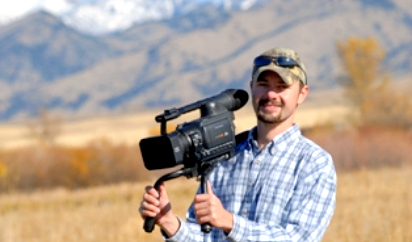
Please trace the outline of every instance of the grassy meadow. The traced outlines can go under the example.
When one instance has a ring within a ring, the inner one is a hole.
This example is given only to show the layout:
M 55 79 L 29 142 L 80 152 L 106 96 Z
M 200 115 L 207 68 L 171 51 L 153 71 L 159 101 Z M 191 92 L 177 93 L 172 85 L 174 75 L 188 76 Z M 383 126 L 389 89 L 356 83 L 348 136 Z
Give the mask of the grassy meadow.
M 28 242 L 53 242 L 57 241 L 74 242 L 80 241 L 84 242 L 143 241 L 149 242 L 162 241 L 157 227 L 150 235 L 142 230 L 143 222 L 138 213 L 138 207 L 146 182 L 144 183 L 129 183 L 71 191 L 64 189 L 56 189 L 48 191 L 20 194 L 0 195 L 0 241 L 5 242 L 23 241 Z M 324 237 L 323 241 L 345 242 L 354 241 L 360 242 L 381 241 L 390 241 L 403 242 L 412 241 L 412 167 L 388 168 L 376 170 L 365 170 L 338 173 L 337 208 L 329 228 Z M 173 210 L 181 216 L 183 216 L 192 199 L 198 184 L 194 179 L 179 178 L 166 183 L 172 203 Z
M 388 132 L 376 132 L 367 130 L 360 134 L 349 134 L 318 132 L 309 135 L 333 154 L 338 172 L 337 209 L 323 241 L 343 242 L 390 241 L 402 242 L 412 241 L 412 164 L 410 156 L 412 137 L 410 133 Z M 151 235 L 143 231 L 143 220 L 139 217 L 138 209 L 145 186 L 156 181 L 152 176 L 144 181 L 120 181 L 112 185 L 105 185 L 91 182 L 92 186 L 68 188 L 63 186 L 52 186 L 45 189 L 30 189 L 23 192 L 17 189 L 11 189 L 6 192 L 0 190 L 0 242 L 48 242 L 55 241 L 70 242 L 74 241 L 93 242 L 162 241 L 158 228 Z M 65 122 L 56 142 L 58 146 L 83 147 L 97 137 L 113 142 L 99 142 L 87 148 L 72 148 L 68 151 L 60 149 L 52 150 L 53 156 L 47 156 L 48 149 L 38 148 L 24 150 L 29 154 L 37 158 L 36 163 L 27 165 L 19 147 L 36 145 L 35 141 L 28 138 L 24 125 L 10 124 L 0 126 L 0 151 L 12 151 L 4 155 L 0 154 L 0 168 L 3 163 L 3 174 L 0 169 L 0 184 L 12 170 L 11 163 L 6 161 L 11 157 L 18 157 L 20 166 L 25 166 L 25 173 L 38 172 L 39 178 L 46 182 L 51 176 L 57 181 L 61 174 L 71 167 L 74 171 L 72 179 L 84 175 L 84 179 L 96 168 L 101 168 L 102 176 L 111 168 L 120 167 L 114 181 L 126 170 L 136 169 L 139 174 L 147 173 L 142 165 L 131 168 L 131 164 L 140 163 L 138 150 L 129 148 L 159 126 L 152 120 L 158 112 L 144 114 Z M 190 204 L 198 184 L 195 179 L 180 178 L 166 183 L 174 211 L 182 217 Z M 310 109 L 310 105 L 298 112 L 297 121 L 303 128 L 315 126 L 326 121 L 335 122 L 341 120 L 347 111 L 343 106 L 325 107 Z M 254 125 L 255 121 L 246 108 L 235 113 L 237 131 L 245 130 Z M 58 161 L 67 168 L 38 169 L 51 164 L 46 162 L 45 158 Z M 102 157 L 107 166 L 100 166 L 96 157 Z M 32 184 L 33 180 L 27 179 L 26 184 Z M 91 180 L 82 180 L 87 184 Z M 65 159 L 74 154 L 71 159 Z

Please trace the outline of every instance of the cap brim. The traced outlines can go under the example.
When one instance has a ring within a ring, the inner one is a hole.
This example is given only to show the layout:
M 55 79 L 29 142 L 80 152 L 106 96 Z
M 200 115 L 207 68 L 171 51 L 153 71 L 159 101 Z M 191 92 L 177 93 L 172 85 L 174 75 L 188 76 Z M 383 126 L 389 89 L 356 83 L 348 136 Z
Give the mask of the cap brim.
M 295 74 L 291 73 L 289 69 L 283 68 L 272 63 L 269 65 L 260 67 L 254 74 L 252 78 L 253 83 L 254 82 L 257 80 L 261 73 L 265 72 L 266 71 L 271 71 L 277 73 L 282 79 L 287 86 L 292 85 L 295 81 L 295 77 L 294 79 L 292 75 L 294 75 Z

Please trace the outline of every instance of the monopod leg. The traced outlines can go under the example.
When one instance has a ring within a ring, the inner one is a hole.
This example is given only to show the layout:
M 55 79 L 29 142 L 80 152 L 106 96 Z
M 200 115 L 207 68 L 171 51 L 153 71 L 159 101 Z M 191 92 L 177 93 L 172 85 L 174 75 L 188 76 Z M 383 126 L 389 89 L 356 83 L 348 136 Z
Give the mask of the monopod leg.
M 205 175 L 203 175 L 205 174 L 201 175 L 201 181 L 202 193 L 206 193 L 208 192 L 207 189 L 207 180 Z M 211 225 L 208 223 L 206 223 L 201 225 L 201 231 L 205 233 L 209 233 L 211 230 Z

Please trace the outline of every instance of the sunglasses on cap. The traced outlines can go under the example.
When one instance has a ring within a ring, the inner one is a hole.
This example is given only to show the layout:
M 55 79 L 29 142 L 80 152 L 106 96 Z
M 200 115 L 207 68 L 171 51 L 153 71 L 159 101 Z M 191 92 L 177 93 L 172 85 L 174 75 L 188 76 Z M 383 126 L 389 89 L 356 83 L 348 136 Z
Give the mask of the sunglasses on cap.
M 283 56 L 273 57 L 275 56 L 259 56 L 254 59 L 254 69 L 261 68 L 259 67 L 270 65 L 268 64 L 273 63 L 276 65 L 280 67 L 287 68 L 292 68 L 296 66 L 300 68 L 300 70 L 304 73 L 305 77 L 304 83 L 307 83 L 306 77 L 306 73 L 302 67 L 298 62 L 291 58 Z
M 297 66 L 301 69 L 302 69 L 298 62 L 288 57 L 281 56 L 277 57 L 269 56 L 259 56 L 254 59 L 254 66 L 258 68 L 262 66 L 265 66 L 271 64 L 269 63 L 273 63 L 276 65 L 281 67 L 292 68 L 296 66 Z

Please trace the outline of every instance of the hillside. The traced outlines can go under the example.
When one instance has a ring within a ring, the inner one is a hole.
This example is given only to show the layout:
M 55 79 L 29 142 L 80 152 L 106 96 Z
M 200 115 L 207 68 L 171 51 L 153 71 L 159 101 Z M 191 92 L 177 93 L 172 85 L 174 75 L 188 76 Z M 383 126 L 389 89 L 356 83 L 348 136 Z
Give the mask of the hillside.
M 247 89 L 253 57 L 272 46 L 287 46 L 297 50 L 308 67 L 309 84 L 314 92 L 337 88 L 336 80 L 342 73 L 335 49 L 335 42 L 352 36 L 375 37 L 387 51 L 385 66 L 395 80 L 410 76 L 412 71 L 412 7 L 400 0 L 363 1 L 359 0 L 337 1 L 318 0 L 314 1 L 292 0 L 286 6 L 282 1 L 272 0 L 264 6 L 242 11 L 225 12 L 218 8 L 205 8 L 168 20 L 138 24 L 124 31 L 104 36 L 85 35 L 65 25 L 56 17 L 44 12 L 39 12 L 0 28 L 0 120 L 22 120 L 35 115 L 41 107 L 68 118 L 92 117 L 96 115 L 128 114 L 151 108 L 163 108 L 185 104 L 220 92 L 229 87 Z

